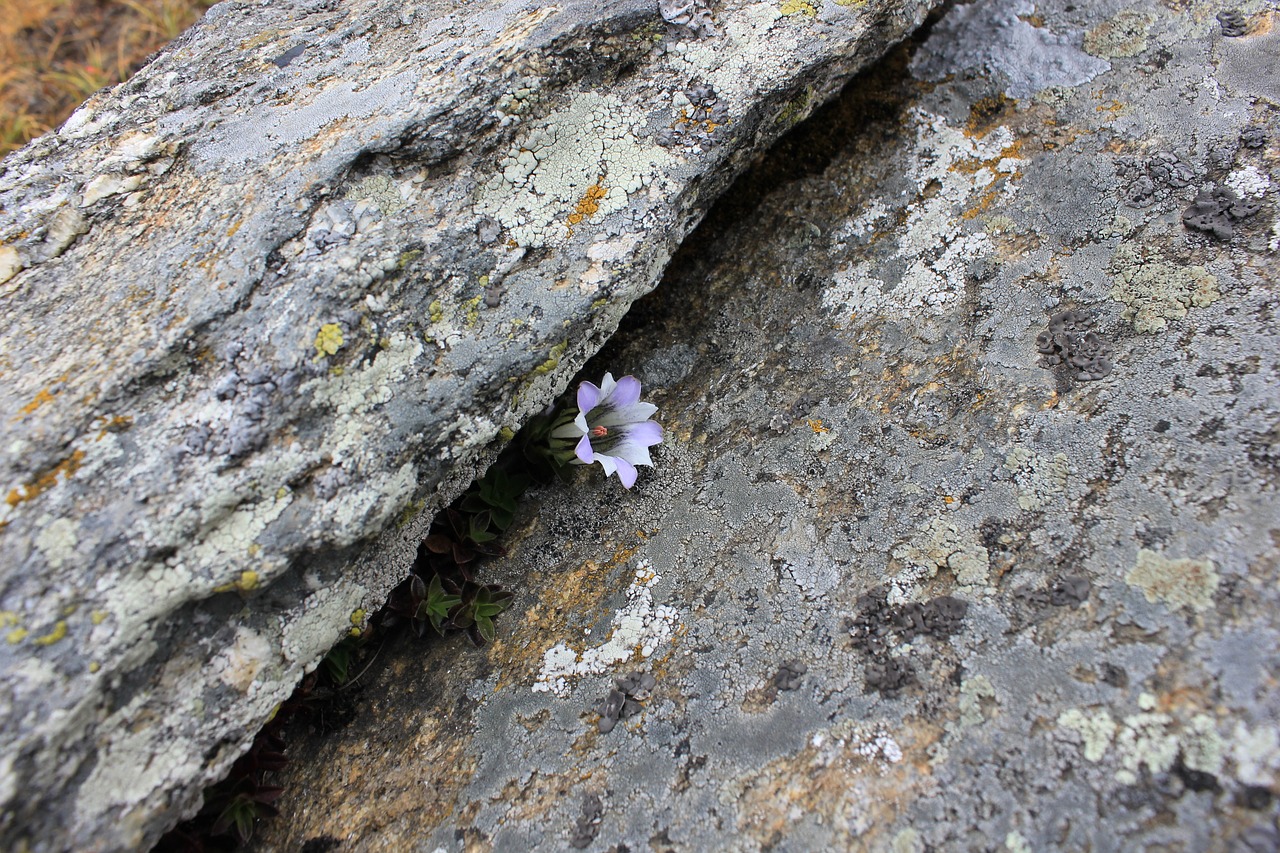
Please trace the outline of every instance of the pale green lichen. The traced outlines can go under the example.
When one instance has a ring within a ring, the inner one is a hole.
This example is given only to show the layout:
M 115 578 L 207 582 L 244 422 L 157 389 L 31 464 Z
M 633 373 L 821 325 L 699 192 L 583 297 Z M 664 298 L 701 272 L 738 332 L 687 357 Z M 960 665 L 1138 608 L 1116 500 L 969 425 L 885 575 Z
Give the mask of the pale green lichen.
M 911 566 L 925 569 L 931 578 L 940 569 L 946 569 L 952 572 L 958 584 L 963 586 L 986 584 L 989 578 L 990 563 L 988 553 L 971 530 L 962 530 L 948 517 L 939 515 L 917 530 L 911 541 L 894 549 L 893 556 Z
M 1202 266 L 1171 262 L 1154 251 L 1126 243 L 1117 248 L 1111 262 L 1114 285 L 1109 294 L 1111 298 L 1123 304 L 1122 318 L 1132 323 L 1136 332 L 1148 334 L 1164 330 L 1170 321 L 1184 318 L 1191 307 L 1206 307 L 1221 297 L 1216 278 Z
M 1181 736 L 1183 763 L 1190 769 L 1216 775 L 1221 771 L 1224 760 L 1224 741 L 1217 731 L 1217 724 L 1213 717 L 1206 714 L 1197 714 L 1184 729 Z
M 1211 560 L 1169 559 L 1154 551 L 1140 548 L 1134 568 L 1126 574 L 1126 580 L 1130 585 L 1141 589 L 1148 602 L 1163 602 L 1172 608 L 1188 607 L 1197 612 L 1202 612 L 1212 607 L 1214 594 L 1220 581 Z
M 541 246 L 562 241 L 571 235 L 565 225 L 590 187 L 599 187 L 603 175 L 608 177 L 608 189 L 592 197 L 593 216 L 603 217 L 627 207 L 629 195 L 650 184 L 671 163 L 671 155 L 661 147 L 637 137 L 633 129 L 642 126 L 646 118 L 614 95 L 584 92 L 574 95 L 569 104 L 536 124 L 518 140 L 500 163 L 500 170 L 483 186 L 478 203 L 479 212 L 498 221 L 521 246 Z
M 984 675 L 979 674 L 965 680 L 960 689 L 959 708 L 960 714 L 956 731 L 977 725 L 985 719 L 984 702 L 992 702 L 996 696 L 996 691 L 988 678 Z
M 1147 31 L 1156 18 L 1152 15 L 1125 10 L 1093 28 L 1086 33 L 1083 40 L 1083 49 L 1089 54 L 1107 59 L 1118 58 L 1127 58 L 1137 56 L 1147 49 Z
M 400 186 L 384 175 L 371 175 L 351 186 L 346 193 L 346 198 L 354 201 L 367 200 L 373 203 L 384 215 L 393 215 L 401 211 L 407 204 L 402 194 Z
M 568 342 L 562 341 L 552 347 L 548 354 L 548 358 L 530 372 L 534 375 L 543 375 L 549 373 L 558 367 L 560 359 L 564 354 L 567 348 Z
M 1173 719 L 1164 712 L 1144 711 L 1126 717 L 1119 728 L 1115 741 L 1121 769 L 1116 772 L 1116 779 L 1123 784 L 1133 784 L 1137 782 L 1139 772 L 1144 765 L 1153 773 L 1165 773 L 1171 769 L 1179 754 L 1179 739 L 1169 730 Z M 1140 696 L 1140 705 L 1144 704 Z
M 1252 730 L 1242 721 L 1237 721 L 1232 733 L 1230 755 L 1236 766 L 1236 778 L 1246 785 L 1271 786 L 1275 782 L 1277 770 L 1280 766 L 1280 731 L 1273 725 L 1264 725 Z
M 1084 743 L 1083 754 L 1087 761 L 1099 762 L 1111 744 L 1117 727 L 1109 712 L 1104 708 L 1091 713 L 1087 713 L 1077 708 L 1071 708 L 1061 713 L 1057 719 L 1057 725 L 1077 731 Z
M 1038 454 L 1023 446 L 1015 446 L 1006 455 L 1004 468 L 1012 474 L 1018 493 L 1017 501 L 1020 508 L 1026 510 L 1039 510 L 1048 506 L 1053 496 L 1063 494 L 1066 489 L 1071 469 L 1068 457 L 1060 452 L 1051 457 Z
M 1016 830 L 1011 830 L 1006 834 L 1005 841 L 1005 847 L 1012 853 L 1033 853 L 1033 849 L 1022 834 Z
M 60 569 L 71 562 L 76 554 L 77 537 L 79 530 L 79 522 L 73 519 L 55 519 L 51 516 L 46 515 L 36 522 L 41 528 L 36 537 L 36 547 L 51 569 Z

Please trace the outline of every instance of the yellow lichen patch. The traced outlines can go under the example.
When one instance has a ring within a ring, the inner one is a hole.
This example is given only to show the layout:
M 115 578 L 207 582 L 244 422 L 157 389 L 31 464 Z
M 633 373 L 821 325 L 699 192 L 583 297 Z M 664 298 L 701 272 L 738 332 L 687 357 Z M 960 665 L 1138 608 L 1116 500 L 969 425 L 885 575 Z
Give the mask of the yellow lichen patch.
M 563 355 L 567 348 L 567 341 L 564 341 L 552 347 L 546 360 L 541 364 L 534 368 L 532 373 L 536 375 L 542 375 L 550 372 L 558 366 L 559 360 Z
M 99 610 L 93 610 L 90 615 L 90 620 L 93 625 L 100 625 L 108 618 L 109 614 L 107 611 Z
M 69 457 L 39 476 L 29 484 L 11 490 L 4 501 L 11 507 L 15 507 L 23 502 L 32 500 L 42 493 L 58 484 L 58 475 L 62 475 L 64 480 L 69 479 L 80 467 L 85 455 L 84 451 L 76 450 Z
M 13 629 L 6 634 L 6 639 L 9 644 L 16 644 L 22 642 L 29 634 L 29 632 L 26 628 L 18 627 Z
M 817 10 L 812 0 L 783 0 L 779 8 L 780 13 L 784 16 L 805 15 L 816 18 Z
M 51 645 L 65 638 L 68 633 L 68 626 L 65 620 L 59 620 L 55 624 L 53 629 L 49 633 L 34 638 L 33 642 L 38 645 L 45 646 Z
M 96 673 L 100 670 L 101 666 L 99 662 L 93 661 L 88 664 L 88 670 L 91 674 Z
M 604 175 L 600 175 L 595 183 L 589 186 L 577 203 L 574 212 L 568 216 L 567 223 L 571 234 L 574 226 L 589 218 L 599 211 L 600 201 L 606 197 L 608 193 L 604 186 Z
M 217 593 L 222 593 L 235 591 L 244 592 L 250 591 L 258 587 L 260 583 L 260 576 L 258 572 L 251 570 L 245 570 L 241 574 L 235 581 L 215 587 L 213 591 Z
M 859 9 L 864 7 L 868 4 L 868 0 L 834 0 L 838 5 L 846 7 L 859 8 Z
M 344 339 L 341 327 L 337 324 L 332 323 L 322 326 L 315 339 L 314 345 L 317 352 L 316 359 L 320 359 L 337 353 L 344 343 Z

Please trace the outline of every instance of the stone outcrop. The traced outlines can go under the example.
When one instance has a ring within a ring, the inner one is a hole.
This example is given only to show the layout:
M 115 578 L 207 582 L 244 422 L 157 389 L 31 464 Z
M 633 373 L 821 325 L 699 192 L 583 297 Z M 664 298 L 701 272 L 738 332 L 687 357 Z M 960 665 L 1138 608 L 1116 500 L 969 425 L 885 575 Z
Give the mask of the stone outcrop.
M 583 377 L 635 373 L 668 431 L 632 492 L 594 471 L 531 495 L 505 558 L 485 566 L 483 577 L 517 591 L 492 646 L 477 652 L 465 641 L 388 643 L 359 685 L 362 698 L 348 728 L 319 740 L 295 730 L 281 819 L 266 825 L 262 850 L 557 850 L 979 850 L 1275 850 L 1280 741 L 1280 454 L 1280 330 L 1276 327 L 1280 113 L 1274 75 L 1280 38 L 1274 7 L 1250 2 L 1223 27 L 1214 4 L 978 3 L 951 9 L 921 44 L 897 54 L 782 142 L 706 221 Z M 633 714 L 612 714 L 623 683 L 645 685 Z M 1183 221 L 1188 209 L 1232 227 L 1204 230 Z
M 300 676 L 402 579 L 430 517 L 461 490 L 528 415 L 542 408 L 610 335 L 633 300 L 653 286 L 675 247 L 744 164 L 923 20 L 925 0 L 817 3 L 576 0 L 565 2 L 223 2 L 130 81 L 95 96 L 58 129 L 0 165 L 0 448 L 5 497 L 0 523 L 0 834 L 11 849 L 138 849 L 198 803 L 201 786 L 221 775 Z

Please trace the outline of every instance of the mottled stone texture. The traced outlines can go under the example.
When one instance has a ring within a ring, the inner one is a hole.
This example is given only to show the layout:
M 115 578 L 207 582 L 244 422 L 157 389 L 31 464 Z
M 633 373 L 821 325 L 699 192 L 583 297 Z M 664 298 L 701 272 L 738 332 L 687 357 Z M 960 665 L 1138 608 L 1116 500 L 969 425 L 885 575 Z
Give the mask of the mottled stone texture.
M 526 416 L 542 407 L 612 332 L 632 301 L 652 287 L 675 247 L 744 164 L 921 21 L 929 2 L 891 0 L 790 10 L 737 0 L 660 15 L 656 0 L 416 2 L 223 2 L 132 80 L 93 98 L 60 129 L 9 157 L 0 168 L 0 476 L 7 499 L 0 508 L 0 829 L 8 849 L 120 850 L 142 847 L 198 802 L 201 785 L 220 776 L 302 674 L 402 578 L 430 516 L 464 487 Z
M 589 470 L 572 486 L 540 489 L 527 504 L 508 559 L 488 565 L 484 577 L 519 590 L 491 648 L 477 652 L 464 641 L 388 644 L 363 680 L 359 712 L 345 730 L 315 741 L 299 726 L 282 819 L 266 828 L 265 849 L 477 851 L 560 850 L 588 834 L 591 851 L 1274 850 L 1280 743 L 1280 352 L 1276 183 L 1280 181 L 1280 113 L 1273 94 L 1280 29 L 1273 6 L 1245 4 L 1246 34 L 1226 38 L 1211 4 L 978 3 L 948 12 L 923 42 L 896 55 L 779 145 L 686 242 L 663 281 L 583 375 L 634 373 L 646 382 L 669 436 L 631 493 Z M 1067 310 L 1074 323 L 1111 347 L 1112 372 L 1087 382 L 1065 362 L 1042 367 L 1036 339 Z M 1183 213 L 1210 184 L 1260 203 L 1225 239 L 1183 225 Z M 602 735 L 597 710 L 619 679 L 636 670 L 655 677 L 641 709 Z

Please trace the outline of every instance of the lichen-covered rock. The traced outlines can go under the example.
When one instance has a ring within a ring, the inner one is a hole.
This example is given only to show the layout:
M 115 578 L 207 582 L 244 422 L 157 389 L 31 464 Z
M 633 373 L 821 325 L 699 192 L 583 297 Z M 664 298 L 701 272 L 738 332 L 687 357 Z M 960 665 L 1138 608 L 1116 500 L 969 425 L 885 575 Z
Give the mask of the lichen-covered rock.
M 526 416 L 542 407 L 607 337 L 634 299 L 651 288 L 675 247 L 742 165 L 923 19 L 930 0 L 876 0 L 790 17 L 772 2 L 673 3 L 639 0 L 535 2 L 227 2 L 126 83 L 95 96 L 60 127 L 0 165 L 0 447 L 0 623 L 0 836 L 14 849 L 137 849 L 198 802 L 201 785 L 220 776 L 299 677 L 403 576 L 428 518 L 462 488 Z M 662 146 L 655 138 L 677 127 L 681 142 Z
M 667 438 L 630 493 L 596 475 L 532 494 L 507 557 L 481 571 L 518 591 L 491 647 L 476 652 L 463 641 L 386 647 L 363 683 L 367 700 L 344 732 L 293 744 L 303 759 L 284 775 L 283 818 L 266 828 L 264 849 L 286 851 L 329 838 L 351 850 L 560 850 L 577 837 L 581 801 L 595 795 L 589 850 L 1250 850 L 1274 847 L 1280 774 L 1280 363 L 1274 231 L 1279 166 L 1273 5 L 1248 4 L 1246 33 L 1225 38 L 1209 5 L 977 2 L 953 7 L 920 46 L 896 55 L 777 147 L 708 220 L 586 374 L 635 372 L 660 407 Z M 1111 371 L 1096 378 L 1041 367 L 1038 337 L 1066 311 L 1112 347 Z M 1185 227 L 1181 215 L 1204 187 L 1249 184 L 1262 208 L 1224 239 Z M 601 735 L 594 708 L 621 677 L 638 670 L 655 681 L 643 706 Z M 1134 205 L 1127 181 L 1147 177 L 1158 190 Z

